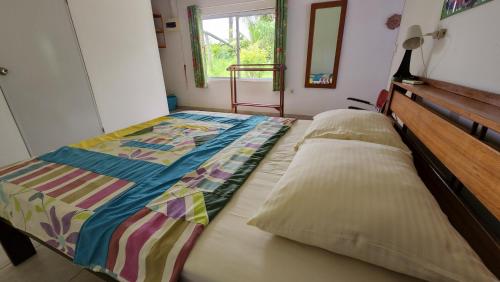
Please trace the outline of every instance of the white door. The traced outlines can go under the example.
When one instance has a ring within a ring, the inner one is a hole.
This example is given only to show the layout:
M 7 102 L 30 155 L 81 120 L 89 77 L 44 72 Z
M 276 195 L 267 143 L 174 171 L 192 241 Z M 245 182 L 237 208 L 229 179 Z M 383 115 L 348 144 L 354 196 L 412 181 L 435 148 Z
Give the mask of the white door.
M 9 109 L 5 101 L 5 100 L 0 87 L 0 129 L 1 135 L 0 144 L 0 167 L 19 161 L 29 158 L 28 152 Z
M 68 0 L 71 15 L 90 79 L 104 129 L 106 133 L 168 114 L 166 95 L 150 0 Z
M 91 90 L 66 2 L 62 0 L 46 0 L 42 1 L 24 0 L 0 0 L 0 67 L 7 69 L 8 73 L 0 76 L 0 86 L 21 132 L 32 155 L 38 155 L 98 134 L 102 132 Z

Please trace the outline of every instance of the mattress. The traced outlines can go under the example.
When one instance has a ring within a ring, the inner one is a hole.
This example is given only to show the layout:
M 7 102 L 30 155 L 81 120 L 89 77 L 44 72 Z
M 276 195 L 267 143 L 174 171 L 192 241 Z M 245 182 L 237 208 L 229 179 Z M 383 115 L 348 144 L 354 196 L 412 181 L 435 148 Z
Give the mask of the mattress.
M 197 242 L 184 266 L 181 276 L 181 281 L 365 281 L 420 281 L 415 278 L 409 277 L 389 270 L 317 248 L 292 241 L 260 230 L 254 227 L 246 225 L 246 221 L 257 211 L 275 184 L 285 172 L 295 153 L 293 148 L 295 144 L 305 131 L 311 121 L 299 120 L 280 140 L 268 154 L 226 206 L 207 227 Z

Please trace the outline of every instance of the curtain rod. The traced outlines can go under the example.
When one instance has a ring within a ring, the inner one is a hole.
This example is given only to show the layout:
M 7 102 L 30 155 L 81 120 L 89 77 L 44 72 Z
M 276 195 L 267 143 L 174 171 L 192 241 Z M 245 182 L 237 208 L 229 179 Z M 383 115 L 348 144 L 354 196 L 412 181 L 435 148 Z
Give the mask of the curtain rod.
M 251 12 L 259 12 L 270 11 L 270 10 L 274 11 L 275 8 L 274 7 L 270 7 L 270 8 L 251 9 L 245 10 L 241 10 L 232 12 L 212 13 L 208 13 L 206 14 L 202 13 L 202 15 L 204 19 L 208 19 L 212 17 L 230 16 L 231 15 L 243 14 Z M 203 7 L 202 10 L 203 12 Z
M 244 5 L 254 3 L 259 3 L 273 2 L 271 1 L 260 0 L 256 1 L 251 1 L 236 3 L 224 4 L 209 6 L 200 6 L 201 9 L 207 8 L 211 8 L 224 7 L 233 6 Z

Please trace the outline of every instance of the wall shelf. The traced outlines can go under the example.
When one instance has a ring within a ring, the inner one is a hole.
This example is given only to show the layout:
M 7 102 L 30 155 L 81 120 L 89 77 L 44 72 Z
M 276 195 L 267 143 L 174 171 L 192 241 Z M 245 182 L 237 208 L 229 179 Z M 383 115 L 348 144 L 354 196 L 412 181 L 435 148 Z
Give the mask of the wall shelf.
M 398 86 L 403 89 L 411 92 L 439 106 L 444 107 L 460 115 L 494 130 L 500 133 L 500 107 L 498 106 L 500 99 L 494 94 L 477 91 L 469 96 L 459 95 L 451 91 L 434 86 L 432 81 L 428 80 L 426 85 L 410 85 L 398 82 L 393 82 L 393 84 Z
M 166 48 L 166 41 L 164 31 L 164 24 L 162 16 L 160 13 L 153 13 L 153 17 L 155 28 L 155 32 L 157 36 L 158 46 L 158 48 Z

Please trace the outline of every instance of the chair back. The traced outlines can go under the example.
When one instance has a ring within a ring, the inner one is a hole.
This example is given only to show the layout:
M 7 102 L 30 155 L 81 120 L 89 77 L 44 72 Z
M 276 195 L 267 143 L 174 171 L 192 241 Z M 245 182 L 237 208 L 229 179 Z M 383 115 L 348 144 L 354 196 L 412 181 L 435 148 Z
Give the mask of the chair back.
M 383 109 L 387 101 L 389 94 L 390 93 L 386 90 L 384 89 L 382 90 L 381 90 L 378 96 L 375 107 L 378 112 L 381 112 Z

